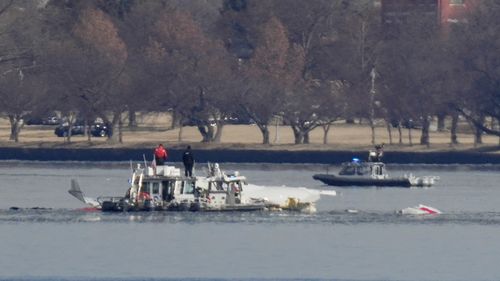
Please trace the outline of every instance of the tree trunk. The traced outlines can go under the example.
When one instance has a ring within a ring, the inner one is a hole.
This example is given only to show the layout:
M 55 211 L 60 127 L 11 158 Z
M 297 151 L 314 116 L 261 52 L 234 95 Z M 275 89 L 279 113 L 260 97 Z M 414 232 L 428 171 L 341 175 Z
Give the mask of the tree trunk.
M 120 118 L 121 113 L 115 113 L 117 112 L 113 113 L 113 118 L 111 124 L 111 131 L 109 135 L 108 133 L 108 141 L 111 142 L 119 142 L 120 140 L 120 135 L 119 137 L 120 131 Z
M 83 128 L 84 126 L 83 134 L 84 138 L 86 135 L 87 137 L 89 133 L 88 133 L 90 129 L 89 123 L 87 119 L 84 119 Z
M 428 148 L 430 145 L 429 134 L 430 122 L 429 118 L 424 116 L 423 121 L 421 134 L 420 143 L 422 145 L 426 145 Z
M 474 126 L 474 146 L 476 146 L 483 143 L 482 138 L 483 131 L 478 126 Z M 478 121 L 482 124 L 484 124 L 485 117 L 484 116 L 480 116 Z
M 76 114 L 74 111 L 70 111 L 68 114 L 68 130 L 65 140 L 69 143 L 71 142 L 72 132 L 73 127 L 75 122 L 76 122 Z
M 123 142 L 123 122 L 121 118 L 119 118 L 118 121 L 118 140 L 121 145 Z
M 457 132 L 459 116 L 455 112 L 452 116 L 450 132 L 450 137 L 451 145 L 455 145 L 458 144 Z
M 369 121 L 370 126 L 371 130 L 371 144 L 374 145 L 376 141 L 375 136 L 375 126 L 373 118 L 370 118 Z
M 483 143 L 482 140 L 482 130 L 478 128 L 475 128 L 474 133 L 474 146 L 476 146 Z
M 73 120 L 72 120 L 68 122 L 68 129 L 67 134 L 65 140 L 66 138 L 66 142 L 71 143 L 72 133 L 72 131 L 74 124 Z
M 328 135 L 330 128 L 330 124 L 324 124 L 326 125 L 322 125 L 323 131 L 324 131 L 323 138 L 323 144 L 328 144 Z
M 262 144 L 270 144 L 270 136 L 269 131 L 267 125 L 262 125 L 257 123 L 257 125 L 259 128 L 262 134 L 263 138 Z
M 500 130 L 500 118 L 497 118 L 497 130 Z M 498 143 L 500 146 L 500 135 L 498 139 Z
M 199 131 L 202 136 L 202 142 L 205 143 L 209 143 L 213 141 L 214 137 L 214 131 L 213 127 L 210 124 L 206 125 L 200 124 L 197 126 Z
M 303 144 L 308 144 L 310 143 L 310 139 L 309 134 L 310 131 L 308 131 L 304 133 L 303 136 Z
M 393 144 L 392 135 L 392 130 L 391 126 L 392 126 L 390 122 L 388 121 L 386 121 L 386 127 L 388 132 L 389 140 L 389 144 L 393 145 L 391 144 Z
M 445 122 L 446 114 L 441 113 L 437 115 L 437 131 L 440 132 L 444 132 L 445 130 Z
M 178 138 L 178 142 L 182 142 L 182 139 L 183 127 L 181 124 L 179 128 Z
M 303 143 L 304 136 L 300 129 L 297 126 L 293 125 L 291 127 L 293 131 L 294 137 L 294 142 L 295 144 L 299 144 Z
M 403 139 L 402 134 L 403 136 L 401 123 L 402 122 L 398 121 L 398 125 L 397 129 L 398 127 L 399 140 L 399 144 L 402 145 L 403 143 Z
M 85 130 L 84 129 L 85 135 L 87 136 L 87 140 L 90 144 L 91 140 L 91 136 L 90 129 L 91 131 L 91 126 L 89 126 L 89 123 L 87 119 L 86 118 L 84 126 Z
M 263 135 L 263 144 L 270 144 L 269 137 L 269 131 L 267 127 L 266 125 L 265 130 L 260 129 L 262 130 L 261 131 Z
M 409 145 L 411 146 L 413 145 L 412 136 L 412 131 L 411 127 L 412 126 L 408 127 L 408 133 L 409 141 Z
M 178 115 L 177 110 L 173 109 L 172 112 L 171 116 L 171 120 L 170 129 L 174 129 L 179 120 L 179 113 Z M 182 126 L 182 124 L 179 125 Z
M 9 119 L 11 127 L 9 140 L 12 140 L 17 143 L 18 141 L 19 143 L 19 134 L 24 124 L 23 120 L 20 115 L 14 114 L 16 115 L 9 115 Z
M 133 110 L 129 110 L 128 121 L 128 127 L 131 128 L 136 128 L 138 126 L 137 123 L 136 112 Z
M 212 126 L 209 124 L 205 127 L 207 127 L 208 135 L 207 133 L 208 138 L 208 142 L 213 142 L 214 138 L 214 126 Z
M 217 127 L 214 138 L 214 142 L 216 143 L 220 143 L 221 142 L 222 134 L 224 126 L 223 122 L 217 122 L 216 128 Z

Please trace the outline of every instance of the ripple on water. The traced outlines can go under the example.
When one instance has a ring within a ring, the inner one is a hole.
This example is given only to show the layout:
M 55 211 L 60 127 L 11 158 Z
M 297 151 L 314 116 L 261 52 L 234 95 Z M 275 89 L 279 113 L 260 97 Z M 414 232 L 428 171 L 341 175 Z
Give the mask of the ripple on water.
M 0 223 L 132 223 L 180 223 L 197 224 L 201 223 L 269 224 L 342 224 L 348 225 L 365 224 L 428 224 L 445 225 L 450 224 L 467 225 L 471 224 L 480 225 L 500 225 L 500 212 L 461 212 L 436 215 L 401 215 L 394 212 L 361 212 L 354 213 L 337 211 L 321 212 L 310 214 L 291 212 L 216 212 L 207 213 L 187 212 L 140 212 L 118 213 L 104 213 L 96 211 L 61 209 L 14 209 L 0 210 Z

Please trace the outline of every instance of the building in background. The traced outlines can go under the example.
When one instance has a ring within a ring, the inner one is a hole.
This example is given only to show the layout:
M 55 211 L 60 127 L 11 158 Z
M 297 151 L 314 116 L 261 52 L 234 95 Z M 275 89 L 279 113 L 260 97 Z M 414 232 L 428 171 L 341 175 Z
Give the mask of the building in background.
M 446 34 L 452 24 L 467 22 L 467 14 L 478 4 L 480 0 L 380 0 L 380 4 L 382 24 L 389 29 L 392 27 L 407 23 L 410 17 L 417 16 L 422 19 L 423 22 L 433 25 L 439 25 L 442 31 Z
M 439 11 L 440 13 L 439 18 L 441 27 L 444 34 L 447 34 L 452 24 L 460 24 L 467 23 L 467 19 L 468 15 L 478 4 L 480 0 L 439 0 Z

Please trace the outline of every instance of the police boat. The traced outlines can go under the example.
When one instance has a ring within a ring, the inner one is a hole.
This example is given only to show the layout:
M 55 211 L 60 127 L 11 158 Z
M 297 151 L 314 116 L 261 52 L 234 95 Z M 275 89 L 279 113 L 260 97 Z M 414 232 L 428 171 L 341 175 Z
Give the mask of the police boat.
M 317 174 L 313 175 L 313 179 L 318 180 L 328 185 L 335 186 L 340 186 L 347 187 L 351 186 L 364 187 L 368 186 L 387 187 L 429 187 L 434 185 L 439 180 L 439 176 L 422 176 L 418 177 L 411 174 L 398 177 L 390 177 L 387 171 L 386 166 L 381 160 L 382 151 L 370 151 L 369 154 L 368 161 L 364 162 L 357 158 L 353 158 L 352 161 L 342 163 L 340 171 L 336 174 Z

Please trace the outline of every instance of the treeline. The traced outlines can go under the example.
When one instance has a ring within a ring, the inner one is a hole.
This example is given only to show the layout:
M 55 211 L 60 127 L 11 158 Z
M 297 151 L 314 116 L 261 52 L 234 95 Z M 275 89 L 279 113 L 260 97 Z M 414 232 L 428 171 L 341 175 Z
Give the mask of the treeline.
M 283 0 L 263 1 L 241 0 L 163 0 L 151 1 L 129 0 L 105 0 L 71 1 L 61 0 L 27 1 L 1 0 L 0 6 L 0 111 L 10 119 L 12 140 L 17 141 L 26 115 L 56 110 L 69 117 L 70 127 L 77 115 L 89 124 L 98 117 L 113 127 L 108 140 L 122 142 L 123 126 L 133 126 L 136 112 L 172 112 L 172 128 L 187 123 L 196 124 L 205 142 L 220 142 L 224 125 L 233 117 L 253 120 L 262 133 L 262 143 L 269 143 L 269 124 L 277 117 L 292 128 L 296 143 L 308 143 L 310 131 L 318 127 L 324 128 L 324 143 L 331 125 L 335 120 L 362 118 L 370 122 L 374 138 L 375 120 L 383 119 L 388 124 L 398 124 L 401 143 L 401 124 L 407 120 L 422 120 L 421 144 L 429 145 L 429 129 L 431 118 L 437 118 L 442 128 L 444 117 L 452 117 L 450 143 L 457 143 L 456 131 L 459 116 L 465 116 L 476 129 L 476 141 L 480 142 L 482 132 L 500 136 L 498 125 L 500 118 L 500 42 L 496 37 L 500 32 L 500 4 L 495 1 L 481 1 L 464 23 L 453 24 L 446 31 L 433 19 L 408 11 L 403 21 L 391 24 L 382 23 L 378 1 L 350 0 Z

